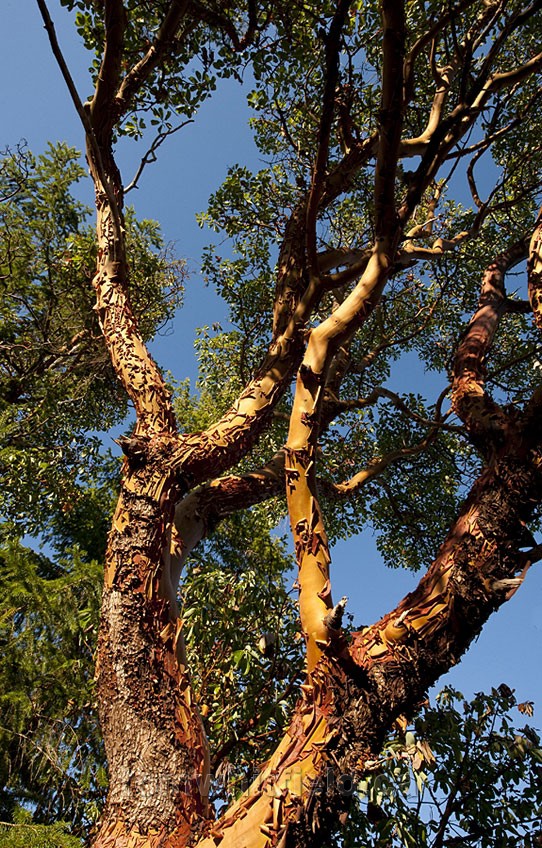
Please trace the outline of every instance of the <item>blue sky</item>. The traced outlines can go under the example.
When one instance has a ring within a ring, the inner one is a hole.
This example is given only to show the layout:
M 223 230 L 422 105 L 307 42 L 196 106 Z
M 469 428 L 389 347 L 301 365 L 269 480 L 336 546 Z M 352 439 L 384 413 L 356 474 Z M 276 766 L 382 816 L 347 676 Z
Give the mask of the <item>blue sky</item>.
M 137 191 L 131 192 L 128 199 L 140 216 L 160 220 L 166 240 L 173 242 L 178 255 L 187 258 L 191 272 L 184 305 L 169 332 L 155 341 L 153 351 L 160 364 L 171 370 L 177 379 L 194 376 L 194 340 L 196 327 L 224 320 L 224 309 L 218 298 L 204 285 L 198 271 L 201 248 L 212 239 L 196 225 L 195 214 L 205 208 L 210 193 L 220 185 L 228 166 L 237 162 L 256 168 L 260 163 L 247 126 L 249 113 L 240 87 L 231 81 L 221 86 L 212 101 L 204 105 L 194 125 L 184 128 L 160 149 L 158 163 L 147 167 Z M 84 135 L 50 50 L 36 3 L 31 0 L 2 0 L 2 25 L 0 33 L 0 149 L 26 139 L 33 153 L 42 153 L 48 141 L 64 141 L 81 149 Z M 522 588 L 491 620 L 464 660 L 441 681 L 437 689 L 446 681 L 468 695 L 506 682 L 515 689 L 519 700 L 535 700 L 535 723 L 542 724 L 542 684 L 539 671 L 542 642 L 542 563 L 532 567 Z M 332 552 L 334 597 L 349 596 L 348 608 L 357 622 L 369 623 L 387 611 L 417 583 L 417 575 L 383 568 L 371 535 L 338 544 Z M 49 5 L 63 49 L 83 100 L 90 94 L 86 55 L 64 11 L 52 0 Z M 124 148 L 118 160 L 126 183 L 130 182 L 142 152 L 130 147 Z M 427 376 L 420 373 L 418 391 L 423 392 Z M 85 199 L 92 205 L 91 183 L 87 184 Z

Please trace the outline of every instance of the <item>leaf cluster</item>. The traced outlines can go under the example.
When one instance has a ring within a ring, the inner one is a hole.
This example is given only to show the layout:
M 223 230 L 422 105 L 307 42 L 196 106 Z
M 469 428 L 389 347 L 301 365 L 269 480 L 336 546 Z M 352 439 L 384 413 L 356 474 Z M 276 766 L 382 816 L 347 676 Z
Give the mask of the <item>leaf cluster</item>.
M 410 729 L 391 738 L 369 775 L 359 784 L 354 810 L 341 844 L 348 846 L 363 844 L 371 847 L 404 848 L 464 845 L 486 848 L 522 845 L 533 847 L 539 845 L 542 832 L 542 752 L 539 733 L 529 724 L 518 727 L 518 721 L 533 713 L 531 702 L 518 703 L 512 691 L 504 684 L 487 694 L 479 693 L 469 702 L 458 692 L 448 687 L 439 694 L 433 707 L 427 704 Z

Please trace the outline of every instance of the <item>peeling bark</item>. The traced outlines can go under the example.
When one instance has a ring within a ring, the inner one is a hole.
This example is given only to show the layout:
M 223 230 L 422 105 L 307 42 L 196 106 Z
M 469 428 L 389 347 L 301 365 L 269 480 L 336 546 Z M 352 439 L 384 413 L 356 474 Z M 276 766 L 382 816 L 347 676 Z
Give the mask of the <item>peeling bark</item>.
M 196 821 L 210 814 L 207 805 L 209 756 L 203 727 L 192 695 L 188 670 L 178 659 L 182 623 L 175 618 L 162 587 L 164 545 L 172 518 L 177 492 L 175 479 L 164 470 L 164 458 L 158 448 L 156 456 L 148 455 L 142 467 L 127 468 L 121 495 L 114 518 L 107 557 L 96 675 L 101 722 L 111 776 L 107 804 L 96 846 L 107 846 L 112 833 L 143 834 L 160 826 L 168 834 L 174 830 L 185 839 Z
M 538 329 L 542 330 L 542 218 L 540 214 L 532 235 L 529 246 L 528 273 L 528 288 L 529 298 L 535 322 Z
M 299 369 L 286 449 L 285 477 L 288 508 L 298 568 L 300 619 L 307 646 L 307 668 L 310 675 L 327 647 L 341 636 L 326 624 L 325 619 L 333 607 L 330 580 L 329 565 L 331 560 L 328 542 L 316 489 L 316 447 L 319 433 L 326 378 L 333 355 L 346 342 L 375 306 L 386 281 L 389 263 L 381 248 L 376 247 L 358 285 L 332 315 L 312 331 L 303 362 Z
M 484 273 L 478 307 L 468 326 L 456 353 L 452 389 L 452 405 L 454 410 L 463 421 L 472 440 L 486 454 L 505 438 L 507 431 L 513 424 L 511 418 L 490 396 L 485 388 L 485 360 L 491 349 L 500 320 L 507 310 L 507 304 L 504 280 L 507 271 L 526 256 L 526 241 L 522 240 L 494 260 Z
M 240 845 L 267 847 L 280 845 L 298 848 L 323 846 L 336 826 L 339 815 L 347 812 L 353 785 L 378 756 L 385 736 L 395 717 L 414 714 L 429 687 L 462 656 L 489 616 L 507 599 L 506 585 L 525 564 L 521 548 L 525 525 L 542 496 L 542 455 L 520 439 L 511 453 L 486 468 L 474 486 L 435 561 L 417 587 L 376 624 L 352 636 L 351 643 L 338 652 L 335 644 L 330 644 L 313 669 L 294 714 L 289 730 L 256 782 L 211 828 L 206 838 L 196 843 L 203 848 L 235 848 Z
M 316 483 L 317 443 L 323 425 L 347 365 L 344 349 L 375 307 L 394 268 L 440 254 L 473 233 L 485 217 L 481 212 L 472 230 L 426 249 L 409 244 L 399 253 L 406 227 L 446 158 L 498 92 L 511 88 L 542 68 L 542 53 L 506 72 L 493 72 L 493 63 L 511 27 L 534 13 L 528 9 L 502 29 L 484 62 L 473 64 L 471 45 L 486 38 L 496 16 L 494 5 L 484 3 L 447 68 L 436 67 L 436 41 L 470 0 L 443 12 L 405 56 L 404 2 L 382 0 L 382 95 L 374 133 L 357 139 L 342 85 L 342 42 L 352 4 L 338 0 L 324 43 L 322 101 L 309 189 L 299 193 L 279 251 L 271 343 L 262 364 L 230 409 L 204 432 L 178 436 L 169 391 L 141 337 L 130 304 L 123 215 L 123 188 L 112 150 L 113 133 L 153 70 L 176 59 L 180 24 L 186 19 L 187 32 L 203 21 L 231 39 L 235 50 L 245 44 L 223 13 L 181 0 L 167 2 L 162 23 L 133 66 L 126 68 L 124 46 L 128 14 L 121 0 L 104 0 L 105 42 L 94 97 L 82 108 L 71 80 L 67 79 L 87 137 L 87 156 L 96 193 L 98 261 L 93 281 L 98 318 L 115 371 L 136 409 L 136 432 L 120 442 L 126 455 L 121 490 L 108 545 L 97 663 L 97 696 L 110 773 L 109 795 L 93 848 L 295 848 L 323 846 L 350 799 L 343 780 L 356 781 L 379 752 L 385 734 L 398 714 L 412 714 L 429 686 L 460 658 L 491 613 L 505 601 L 525 563 L 520 552 L 525 524 L 542 500 L 541 394 L 535 395 L 525 414 L 507 414 L 487 395 L 484 367 L 499 321 L 507 308 L 503 274 L 517 260 L 516 247 L 496 259 L 485 273 L 478 308 L 458 348 L 454 366 L 453 406 L 487 463 L 436 558 L 417 588 L 377 623 L 346 640 L 339 623 L 344 603 L 332 607 L 329 548 Z M 306 638 L 308 675 L 287 732 L 254 784 L 215 822 L 208 804 L 209 752 L 186 665 L 176 594 L 182 562 L 210 527 L 228 512 L 276 492 L 281 479 L 285 484 L 299 574 L 301 626 Z M 355 182 L 372 157 L 376 160 L 370 243 L 317 252 L 323 215 Z M 297 383 L 286 448 L 264 471 L 215 479 L 245 456 L 267 425 L 297 371 Z M 416 63 L 426 50 L 433 83 L 424 130 L 417 138 L 403 139 L 403 118 L 413 92 Z M 540 218 L 530 244 L 529 294 L 536 325 L 542 329 L 542 240 Z M 353 490 L 394 460 L 417 449 L 411 448 L 377 459 L 339 490 Z M 326 292 L 352 284 L 334 312 L 307 331 Z M 401 156 L 421 157 L 400 198 L 397 171 Z M 337 164 L 330 164 L 330 147 L 341 126 L 348 148 Z M 258 7 L 249 3 L 247 40 L 258 28 Z M 428 237 L 432 228 L 416 224 L 407 238 Z M 54 35 L 44 0 L 38 0 L 53 44 Z M 454 103 L 448 101 L 460 74 Z

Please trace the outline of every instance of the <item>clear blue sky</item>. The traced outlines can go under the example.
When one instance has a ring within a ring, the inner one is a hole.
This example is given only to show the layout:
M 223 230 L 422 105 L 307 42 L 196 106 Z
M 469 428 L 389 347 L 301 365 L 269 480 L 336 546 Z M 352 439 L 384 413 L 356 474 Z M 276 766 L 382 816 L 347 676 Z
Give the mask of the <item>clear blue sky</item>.
M 258 156 L 247 126 L 248 113 L 242 92 L 235 82 L 220 87 L 213 100 L 204 106 L 194 125 L 185 128 L 162 147 L 158 162 L 146 169 L 139 190 L 128 195 L 139 216 L 160 220 L 166 239 L 175 243 L 178 256 L 186 257 L 192 270 L 184 307 L 178 314 L 171 333 L 157 340 L 152 349 L 157 359 L 179 379 L 194 375 L 193 345 L 196 327 L 223 320 L 225 310 L 216 296 L 204 286 L 198 271 L 201 248 L 212 239 L 197 227 L 194 215 L 205 208 L 208 196 L 223 180 L 228 165 L 238 162 L 257 168 Z M 0 34 L 0 149 L 25 138 L 33 152 L 42 153 L 48 141 L 64 141 L 81 149 L 84 135 L 50 50 L 35 1 L 31 0 L 2 0 L 2 24 Z M 539 671 L 542 642 L 542 564 L 533 566 L 522 589 L 492 619 L 466 657 L 444 680 L 469 695 L 504 682 L 515 688 L 519 700 L 535 700 L 535 721 L 540 727 L 542 711 L 542 684 Z M 370 623 L 391 608 L 417 581 L 417 575 L 383 568 L 370 535 L 337 545 L 333 551 L 333 586 L 336 599 L 346 594 L 356 622 Z M 90 94 L 86 56 L 64 10 L 53 0 L 49 7 L 56 24 L 58 36 L 83 100 Z M 124 151 L 119 161 L 126 182 L 130 181 L 140 155 L 131 148 Z M 92 204 L 91 184 L 87 185 L 87 201 Z M 423 392 L 424 374 L 420 374 L 419 391 Z

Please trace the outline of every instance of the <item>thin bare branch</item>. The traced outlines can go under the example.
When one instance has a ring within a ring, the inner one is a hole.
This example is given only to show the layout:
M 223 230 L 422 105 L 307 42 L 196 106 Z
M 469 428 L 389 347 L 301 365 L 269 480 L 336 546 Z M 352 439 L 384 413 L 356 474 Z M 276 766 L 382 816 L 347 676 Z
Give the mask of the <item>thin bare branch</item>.
M 542 52 L 538 52 L 532 59 L 520 66 L 506 72 L 500 72 L 491 76 L 474 103 L 474 108 L 481 108 L 488 101 L 488 96 L 509 87 L 513 86 L 539 71 L 542 67 Z
M 132 180 L 124 189 L 125 196 L 130 191 L 138 187 L 138 182 L 144 170 L 147 165 L 157 161 L 156 152 L 166 139 L 193 122 L 193 119 L 188 119 L 177 126 L 167 130 L 159 132 L 153 140 L 149 148 L 142 158 L 135 174 Z
M 443 112 L 450 86 L 457 69 L 451 65 L 441 71 L 438 85 L 433 100 L 426 127 L 420 135 L 411 139 L 402 140 L 400 144 L 400 158 L 421 155 L 425 149 L 434 132 L 435 132 L 442 118 Z

